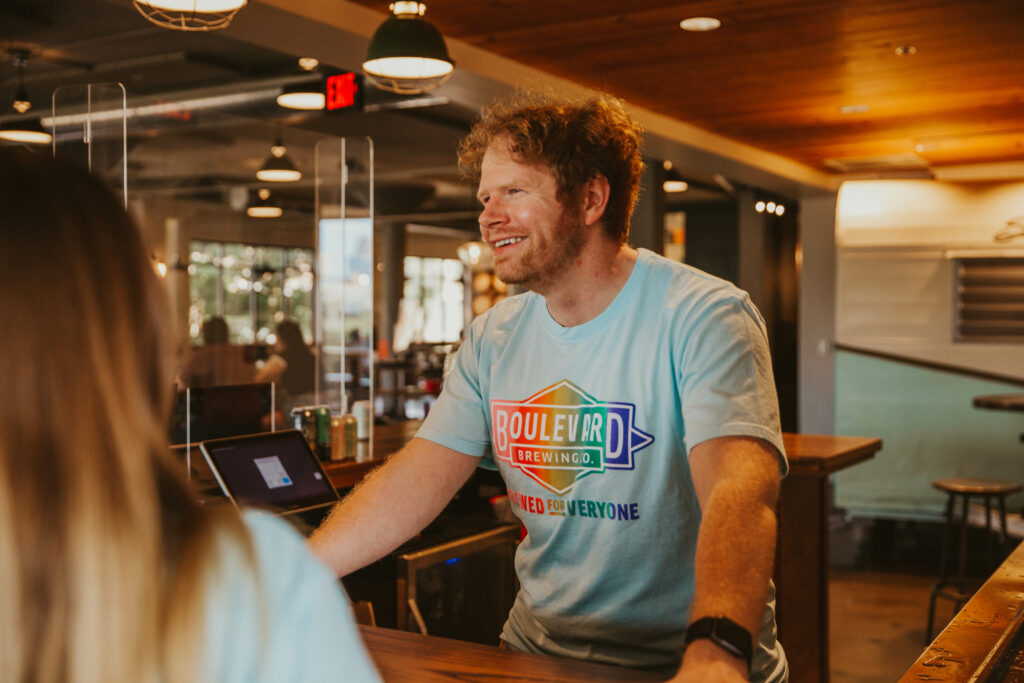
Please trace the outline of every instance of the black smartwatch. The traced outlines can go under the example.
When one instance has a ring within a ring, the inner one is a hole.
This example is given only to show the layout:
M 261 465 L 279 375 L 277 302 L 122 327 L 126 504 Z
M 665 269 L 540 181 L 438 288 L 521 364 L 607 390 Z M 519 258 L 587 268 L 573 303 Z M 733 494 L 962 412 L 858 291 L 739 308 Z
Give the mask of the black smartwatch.
M 730 654 L 743 659 L 749 670 L 752 654 L 752 637 L 750 632 L 732 620 L 724 616 L 706 616 L 698 619 L 688 626 L 684 641 L 684 646 L 688 646 L 692 641 L 700 639 L 709 639 L 716 645 Z

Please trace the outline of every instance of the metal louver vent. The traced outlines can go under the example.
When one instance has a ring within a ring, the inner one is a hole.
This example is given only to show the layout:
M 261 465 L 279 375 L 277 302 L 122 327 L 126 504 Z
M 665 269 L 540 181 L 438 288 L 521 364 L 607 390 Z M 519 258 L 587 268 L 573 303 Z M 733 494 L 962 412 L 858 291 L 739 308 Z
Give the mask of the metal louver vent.
M 968 258 L 957 260 L 956 323 L 956 342 L 976 342 L 1024 344 L 1024 258 Z

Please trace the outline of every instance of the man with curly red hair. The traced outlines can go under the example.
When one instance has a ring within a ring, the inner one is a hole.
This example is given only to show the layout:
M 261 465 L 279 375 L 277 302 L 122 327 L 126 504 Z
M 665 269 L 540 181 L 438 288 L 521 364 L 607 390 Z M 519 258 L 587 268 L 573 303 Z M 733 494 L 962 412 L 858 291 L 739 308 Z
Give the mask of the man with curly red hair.
M 786 659 L 776 639 L 772 574 L 779 484 L 786 468 L 764 323 L 746 293 L 717 278 L 627 244 L 629 220 L 640 190 L 642 131 L 619 101 L 605 95 L 581 101 L 524 96 L 489 108 L 460 147 L 460 165 L 478 187 L 480 234 L 493 251 L 497 277 L 529 291 L 502 301 L 473 322 L 437 402 L 415 438 L 341 505 L 310 540 L 316 552 L 343 575 L 384 555 L 428 523 L 478 465 L 501 471 L 513 508 L 528 532 L 515 557 L 520 591 L 500 638 L 510 648 L 665 672 L 680 681 L 786 680 Z

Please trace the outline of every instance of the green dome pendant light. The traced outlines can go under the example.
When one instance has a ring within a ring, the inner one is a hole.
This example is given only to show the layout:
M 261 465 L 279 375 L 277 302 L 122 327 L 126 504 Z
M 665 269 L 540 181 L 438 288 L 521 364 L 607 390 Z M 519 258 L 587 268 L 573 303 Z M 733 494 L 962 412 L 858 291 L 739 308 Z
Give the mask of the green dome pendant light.
M 392 13 L 376 31 L 371 40 L 362 67 L 367 78 L 378 88 L 403 95 L 417 95 L 436 89 L 449 79 L 454 69 L 454 63 L 449 55 L 443 38 L 436 28 L 422 17 L 427 7 L 421 2 L 397 1 L 388 6 Z

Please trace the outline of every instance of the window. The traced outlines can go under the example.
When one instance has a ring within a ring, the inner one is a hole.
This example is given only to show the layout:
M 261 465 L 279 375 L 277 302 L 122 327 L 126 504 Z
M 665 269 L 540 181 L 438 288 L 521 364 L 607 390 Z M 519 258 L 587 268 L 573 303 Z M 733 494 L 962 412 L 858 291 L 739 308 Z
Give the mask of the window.
M 1024 258 L 964 258 L 957 261 L 956 321 L 956 342 L 1024 343 Z
M 404 258 L 404 272 L 405 280 L 401 310 L 401 335 L 396 329 L 395 340 L 395 350 L 404 350 L 410 342 L 449 343 L 459 340 L 462 331 L 464 318 L 464 298 L 462 278 L 464 267 L 458 259 L 425 258 L 410 256 Z
M 237 344 L 271 343 L 277 323 L 289 318 L 297 323 L 308 340 L 312 338 L 313 251 L 309 249 L 274 247 L 194 241 L 190 244 L 189 285 L 190 292 L 189 325 L 189 339 L 199 341 L 203 321 L 214 316 L 224 316 L 230 331 L 230 341 Z

